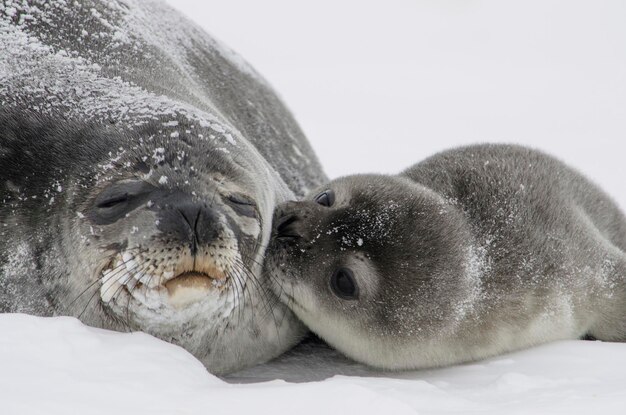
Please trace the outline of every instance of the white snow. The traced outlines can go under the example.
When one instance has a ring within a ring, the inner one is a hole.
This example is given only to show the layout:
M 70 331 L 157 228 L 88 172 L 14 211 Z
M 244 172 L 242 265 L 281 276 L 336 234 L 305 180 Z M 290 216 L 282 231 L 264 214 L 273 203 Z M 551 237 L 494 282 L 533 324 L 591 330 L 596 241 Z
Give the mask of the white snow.
M 326 375 L 356 371 L 362 376 L 336 376 L 320 381 L 289 383 L 279 380 L 248 384 L 228 383 L 208 373 L 198 361 L 183 349 L 141 333 L 120 333 L 87 327 L 71 317 L 43 318 L 18 314 L 0 315 L 0 400 L 3 414 L 43 414 L 48 415 L 85 414 L 281 414 L 441 414 L 472 413 L 489 415 L 516 414 L 623 414 L 626 403 L 626 348 L 621 344 L 581 341 L 561 342 L 472 364 L 446 369 L 374 376 L 326 353 L 327 361 L 318 359 L 307 369 Z M 284 361 L 248 373 L 259 375 L 277 370 L 292 375 L 303 371 L 298 361 Z

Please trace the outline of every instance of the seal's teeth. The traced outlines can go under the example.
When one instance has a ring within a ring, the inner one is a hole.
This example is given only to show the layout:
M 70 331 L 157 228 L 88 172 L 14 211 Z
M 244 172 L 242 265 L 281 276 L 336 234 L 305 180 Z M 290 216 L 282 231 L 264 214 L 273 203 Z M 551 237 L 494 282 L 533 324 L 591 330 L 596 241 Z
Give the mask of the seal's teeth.
M 115 278 L 104 279 L 103 284 L 100 289 L 101 298 L 106 304 L 110 301 L 121 286 L 121 285 Z

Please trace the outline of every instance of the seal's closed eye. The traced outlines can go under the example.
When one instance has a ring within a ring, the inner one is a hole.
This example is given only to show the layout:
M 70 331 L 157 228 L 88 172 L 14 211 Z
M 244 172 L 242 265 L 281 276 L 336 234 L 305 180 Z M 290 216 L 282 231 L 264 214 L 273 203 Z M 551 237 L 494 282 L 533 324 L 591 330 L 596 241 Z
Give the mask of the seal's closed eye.
M 116 183 L 102 191 L 96 198 L 94 202 L 94 207 L 91 209 L 90 216 L 93 221 L 98 224 L 109 224 L 114 222 L 141 205 L 144 201 L 155 189 L 151 184 L 141 181 L 126 181 Z
M 244 216 L 253 218 L 257 216 L 257 209 L 255 201 L 251 198 L 243 194 L 239 193 L 233 193 L 226 197 L 226 199 L 229 204 L 237 214 Z
M 129 197 L 129 193 L 124 193 L 120 195 L 112 195 L 111 197 L 100 202 L 95 205 L 99 208 L 110 208 L 123 203 L 128 202 Z

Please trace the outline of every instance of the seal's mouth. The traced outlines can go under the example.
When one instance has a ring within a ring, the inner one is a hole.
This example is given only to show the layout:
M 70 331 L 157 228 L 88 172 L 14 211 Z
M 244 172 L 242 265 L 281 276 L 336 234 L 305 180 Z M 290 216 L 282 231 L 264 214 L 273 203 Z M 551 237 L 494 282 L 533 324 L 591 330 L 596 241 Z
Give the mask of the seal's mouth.
M 222 291 L 226 286 L 227 272 L 206 258 L 191 259 L 184 257 L 175 261 L 161 261 L 158 265 L 154 259 L 145 257 L 139 254 L 135 255 L 125 252 L 120 254 L 116 254 L 100 272 L 101 287 L 100 292 L 102 300 L 106 303 L 113 302 L 121 295 L 129 295 L 147 306 L 152 308 L 165 303 L 177 308 L 181 308 L 202 300 L 214 293 Z
M 216 282 L 220 281 L 206 273 L 192 271 L 190 272 L 183 272 L 172 279 L 167 281 L 164 285 L 167 290 L 169 297 L 169 302 L 176 307 L 183 307 L 187 305 L 201 300 L 217 286 Z
M 190 272 L 184 272 L 169 280 L 164 284 L 170 293 L 170 294 L 180 288 L 204 288 L 212 285 L 212 281 L 216 279 L 212 277 L 206 273 L 200 272 L 188 271 Z

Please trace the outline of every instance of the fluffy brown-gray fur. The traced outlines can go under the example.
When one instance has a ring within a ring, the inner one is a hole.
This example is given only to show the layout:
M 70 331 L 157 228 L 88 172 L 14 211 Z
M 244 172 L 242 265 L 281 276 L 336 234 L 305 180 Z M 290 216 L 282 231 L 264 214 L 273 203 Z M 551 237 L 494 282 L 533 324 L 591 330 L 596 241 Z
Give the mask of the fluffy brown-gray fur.
M 286 203 L 277 208 L 274 240 L 269 261 L 277 272 L 273 279 L 275 291 L 306 325 L 337 349 L 360 362 L 387 369 L 423 368 L 466 362 L 559 339 L 577 339 L 587 335 L 606 341 L 626 341 L 626 219 L 617 206 L 603 191 L 572 168 L 546 154 L 523 147 L 507 145 L 478 145 L 445 151 L 423 161 L 396 175 L 359 175 L 340 178 L 314 190 L 304 201 Z

